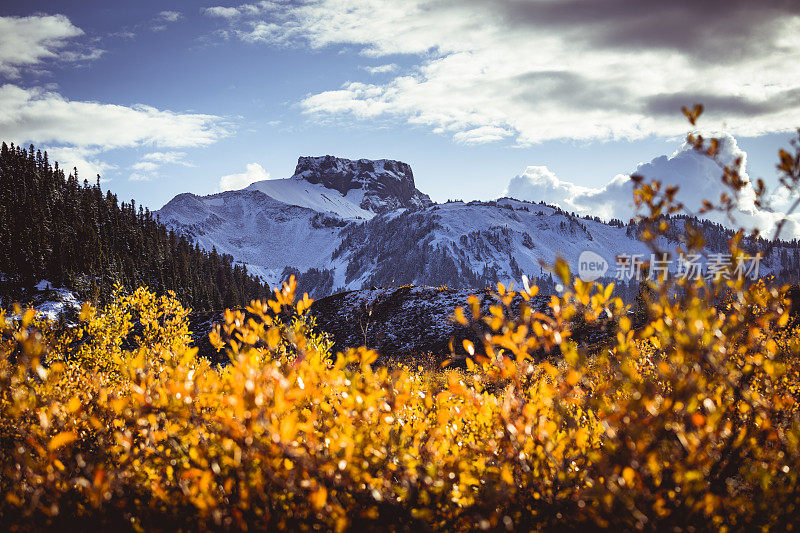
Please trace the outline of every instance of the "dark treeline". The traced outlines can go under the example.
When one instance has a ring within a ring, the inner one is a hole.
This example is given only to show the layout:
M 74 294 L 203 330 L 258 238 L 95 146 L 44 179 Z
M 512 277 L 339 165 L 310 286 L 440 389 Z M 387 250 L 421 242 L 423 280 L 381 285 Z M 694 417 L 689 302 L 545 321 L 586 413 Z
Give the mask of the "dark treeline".
M 0 158 L 0 294 L 6 303 L 22 297 L 41 280 L 47 280 L 56 286 L 67 286 L 84 298 L 104 302 L 117 283 L 129 290 L 145 285 L 158 294 L 173 290 L 182 303 L 197 310 L 208 310 L 242 306 L 250 301 L 267 295 L 269 288 L 239 264 L 234 264 L 230 256 L 202 250 L 194 243 L 168 229 L 148 210 L 136 205 L 134 201 L 119 203 L 116 195 L 101 190 L 98 177 L 96 184 L 80 183 L 76 169 L 67 177 L 57 162 L 51 166 L 47 156 L 31 147 L 27 150 L 3 143 Z

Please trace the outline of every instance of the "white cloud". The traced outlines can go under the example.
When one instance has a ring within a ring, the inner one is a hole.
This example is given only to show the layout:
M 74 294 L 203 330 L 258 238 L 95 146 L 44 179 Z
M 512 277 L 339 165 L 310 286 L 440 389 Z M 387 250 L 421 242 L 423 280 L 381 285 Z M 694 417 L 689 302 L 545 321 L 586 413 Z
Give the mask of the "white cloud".
M 145 154 L 142 158 L 130 167 L 134 172 L 128 179 L 135 181 L 147 181 L 159 177 L 158 171 L 164 165 L 168 164 L 189 167 L 194 166 L 193 164 L 184 160 L 186 152 L 167 151 L 169 152 L 153 152 Z
M 175 112 L 141 104 L 129 106 L 70 100 L 55 92 L 56 86 L 27 88 L 8 83 L 0 86 L 0 138 L 17 143 L 35 143 L 47 149 L 52 158 L 69 170 L 77 166 L 83 178 L 117 169 L 100 158 L 104 152 L 114 149 L 146 146 L 162 148 L 184 148 L 205 146 L 230 133 L 230 127 L 217 115 Z M 102 51 L 94 48 L 78 47 L 71 40 L 85 33 L 62 14 L 52 16 L 0 17 L 0 76 L 18 77 L 23 69 L 36 69 L 47 60 L 74 62 L 98 58 Z M 184 159 L 185 152 L 166 151 L 147 154 L 131 167 L 135 172 L 131 179 L 148 179 L 161 165 L 169 163 L 190 166 Z M 159 21 L 175 22 L 183 15 L 176 11 L 163 11 L 156 16 Z
M 182 18 L 182 13 L 177 11 L 170 11 L 166 10 L 160 12 L 157 17 L 160 20 L 167 22 L 175 22 Z
M 270 175 L 259 163 L 250 163 L 246 165 L 246 169 L 243 173 L 227 175 L 222 177 L 219 182 L 218 189 L 220 191 L 237 190 L 242 189 L 255 182 L 270 179 Z
M 504 194 L 517 199 L 554 204 L 567 211 L 583 215 L 598 216 L 606 220 L 616 218 L 626 221 L 635 214 L 633 202 L 633 184 L 627 175 L 617 175 L 601 188 L 583 187 L 559 178 L 545 166 L 529 166 L 524 172 L 511 180 Z M 721 183 L 722 170 L 717 163 L 685 144 L 670 156 L 660 156 L 647 163 L 640 164 L 631 174 L 638 174 L 650 179 L 657 179 L 665 185 L 676 185 L 680 188 L 676 199 L 681 202 L 693 213 L 698 213 L 704 199 L 717 202 L 722 192 L 731 192 Z M 771 237 L 782 212 L 772 212 L 757 208 L 754 203 L 755 194 L 746 171 L 747 154 L 739 148 L 735 138 L 726 134 L 716 135 L 722 139 L 720 155 L 720 160 L 731 165 L 737 158 L 741 158 L 740 174 L 749 183 L 740 193 L 738 209 L 733 213 L 736 224 L 749 229 L 757 228 L 764 234 Z M 782 233 L 782 238 L 800 238 L 800 213 L 791 216 Z M 727 218 L 717 213 L 710 213 L 702 216 L 730 226 Z M 785 208 L 788 199 L 777 198 L 776 208 Z
M 15 85 L 7 84 L 0 87 L 0 138 L 54 145 L 58 144 L 109 149 L 148 145 L 171 148 L 205 146 L 228 134 L 228 128 L 218 116 L 202 114 L 173 112 L 143 105 L 126 106 L 93 102 L 68 100 L 59 94 L 35 88 L 27 89 Z
M 123 30 L 107 34 L 108 38 L 109 37 L 117 38 L 125 40 L 131 40 L 135 38 L 136 34 L 132 31 L 127 30 Z
M 469 145 L 474 144 L 482 144 L 501 140 L 514 134 L 507 128 L 486 125 L 458 132 L 453 135 L 453 139 L 457 142 Z
M 146 154 L 142 157 L 142 161 L 155 162 L 161 164 L 175 164 L 185 166 L 193 166 L 192 164 L 184 160 L 186 153 L 184 152 L 168 151 L 170 152 L 153 152 Z
M 132 166 L 132 169 L 142 172 L 153 172 L 161 166 L 159 164 L 154 162 L 148 161 L 139 161 Z
M 384 64 L 376 66 L 364 66 L 363 69 L 373 75 L 377 74 L 390 73 L 395 71 L 398 69 L 398 65 L 391 63 L 393 64 Z
M 239 9 L 232 7 L 227 7 L 217 6 L 204 9 L 203 12 L 205 14 L 212 17 L 227 18 L 233 18 L 239 16 Z
M 231 129 L 220 117 L 212 115 L 174 112 L 143 105 L 126 106 L 69 100 L 57 93 L 36 88 L 27 89 L 7 84 L 0 87 L 0 138 L 24 144 L 30 142 L 45 146 L 62 165 L 77 166 L 82 176 L 106 172 L 115 168 L 99 159 L 103 152 L 114 149 L 139 147 L 184 148 L 206 146 L 229 134 Z M 130 179 L 143 179 L 145 170 L 151 172 L 160 165 L 167 163 L 189 165 L 182 159 L 186 153 L 173 151 L 148 153 L 134 168 L 138 172 Z
M 79 179 L 87 179 L 93 183 L 97 175 L 101 175 L 101 182 L 107 182 L 111 180 L 104 177 L 108 171 L 116 170 L 116 166 L 103 161 L 97 158 L 100 152 L 98 149 L 90 149 L 62 146 L 58 147 L 49 147 L 45 148 L 51 163 L 57 161 L 66 174 L 72 173 L 74 168 L 79 169 Z
M 202 12 L 208 16 L 213 17 L 227 19 L 231 19 L 244 16 L 255 16 L 279 7 L 279 4 L 275 2 L 263 1 L 260 2 L 240 5 L 236 7 L 230 7 L 216 6 L 203 9 Z
M 593 201 L 602 194 L 601 190 L 579 186 L 567 181 L 561 181 L 547 166 L 528 166 L 524 172 L 511 180 L 507 190 L 503 194 L 517 199 L 533 201 L 544 201 L 545 203 L 557 205 L 567 211 L 585 214 L 592 212 L 597 203 Z M 606 212 L 602 213 L 603 217 L 609 219 L 617 216 L 623 209 L 617 205 L 611 205 Z
M 102 54 L 102 50 L 89 48 L 68 49 L 70 39 L 84 35 L 84 31 L 73 25 L 65 15 L 52 15 L 50 16 L 0 17 L 0 75 L 15 78 L 21 74 L 22 69 L 33 68 L 48 60 L 57 60 L 72 62 L 96 59 Z
M 183 14 L 178 11 L 165 10 L 160 12 L 153 18 L 150 29 L 155 32 L 160 32 L 166 30 L 169 24 L 176 22 L 182 18 L 183 18 Z
M 656 4 L 625 0 L 611 2 L 483 0 L 446 1 L 442 0 L 310 0 L 300 3 L 245 4 L 225 13 L 232 34 L 244 41 L 318 48 L 330 46 L 356 47 L 364 55 L 375 58 L 407 53 L 418 58 L 417 67 L 384 83 L 366 83 L 350 80 L 340 87 L 312 95 L 302 101 L 302 108 L 312 117 L 349 115 L 357 119 L 391 116 L 455 136 L 457 141 L 479 143 L 511 138 L 522 145 L 563 138 L 589 140 L 638 139 L 653 135 L 681 135 L 688 129 L 679 107 L 700 101 L 708 105 L 702 125 L 746 136 L 793 130 L 800 122 L 800 11 L 782 0 L 766 0 L 762 3 L 732 0 L 724 5 L 681 0 Z

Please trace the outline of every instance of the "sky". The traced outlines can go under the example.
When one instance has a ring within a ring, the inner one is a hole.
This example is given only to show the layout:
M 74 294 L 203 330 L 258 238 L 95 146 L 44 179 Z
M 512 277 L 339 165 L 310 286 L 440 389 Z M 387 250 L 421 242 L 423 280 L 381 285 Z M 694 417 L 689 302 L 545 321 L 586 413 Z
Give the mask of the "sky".
M 641 167 L 674 174 L 688 126 L 680 106 L 704 103 L 700 127 L 729 139 L 730 152 L 746 155 L 746 175 L 774 183 L 777 148 L 787 146 L 800 124 L 800 5 L 794 0 L 674 0 L 321 0 L 221 3 L 207 2 L 29 2 L 0 6 L 0 140 L 37 145 L 68 168 L 77 165 L 81 179 L 101 174 L 104 187 L 155 210 L 183 191 L 204 194 L 246 186 L 251 181 L 292 176 L 298 156 L 329 154 L 346 158 L 397 159 L 411 164 L 418 188 L 437 201 L 496 198 L 508 191 L 513 178 L 535 186 L 528 189 L 555 203 L 572 203 L 587 212 L 604 213 L 602 195 L 580 205 L 574 198 L 586 198 L 586 190 L 607 191 L 623 176 Z M 682 185 L 687 191 L 695 185 L 689 178 Z

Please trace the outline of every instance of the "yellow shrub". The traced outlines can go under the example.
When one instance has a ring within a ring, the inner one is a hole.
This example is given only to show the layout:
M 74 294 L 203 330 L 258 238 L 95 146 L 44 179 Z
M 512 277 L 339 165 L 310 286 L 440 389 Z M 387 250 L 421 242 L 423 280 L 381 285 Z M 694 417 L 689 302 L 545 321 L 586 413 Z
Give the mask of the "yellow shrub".
M 798 452 L 796 340 L 780 326 L 787 316 L 777 292 L 761 286 L 741 290 L 737 313 L 725 315 L 689 295 L 680 307 L 666 298 L 653 304 L 653 320 L 638 332 L 632 331 L 623 306 L 603 287 L 576 281 L 569 292 L 551 301 L 552 316 L 510 309 L 515 294 L 499 287 L 500 304 L 482 318 L 475 303 L 460 319 L 484 321 L 492 330 L 483 343 L 486 355 L 468 359 L 466 371 L 449 370 L 438 376 L 401 369 L 371 368 L 377 353 L 361 348 L 331 358 L 326 340 L 309 332 L 302 314 L 285 324 L 273 316 L 291 306 L 304 312 L 310 301 L 294 304 L 293 281 L 266 304 L 253 302 L 248 313 L 229 312 L 211 340 L 227 349 L 233 363 L 219 370 L 198 359 L 189 344 L 184 311 L 173 298 L 156 298 L 144 289 L 118 298 L 101 312 L 86 308 L 83 326 L 70 337 L 57 339 L 29 315 L 3 331 L 0 414 L 2 522 L 20 529 L 85 524 L 132 527 L 237 528 L 247 527 L 428 529 L 614 527 L 625 529 L 697 526 L 740 529 L 781 525 L 796 511 Z M 569 340 L 568 320 L 583 301 L 589 320 L 600 320 L 603 309 L 620 321 L 617 341 L 598 354 L 585 353 Z M 559 347 L 563 360 L 537 361 L 534 355 Z

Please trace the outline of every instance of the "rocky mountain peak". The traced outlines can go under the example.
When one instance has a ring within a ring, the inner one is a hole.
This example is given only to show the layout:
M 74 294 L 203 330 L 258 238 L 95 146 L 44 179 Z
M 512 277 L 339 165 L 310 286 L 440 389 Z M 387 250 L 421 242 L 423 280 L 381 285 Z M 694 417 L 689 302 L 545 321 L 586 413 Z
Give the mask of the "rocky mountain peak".
M 316 157 L 300 157 L 293 178 L 304 180 L 313 184 L 321 184 L 327 188 L 335 190 L 346 196 L 352 190 L 364 191 L 360 207 L 375 212 L 380 213 L 399 208 L 407 208 L 424 207 L 432 204 L 430 198 L 416 189 L 412 169 L 407 163 L 387 159 L 373 160 L 366 159 L 352 160 L 327 155 Z

